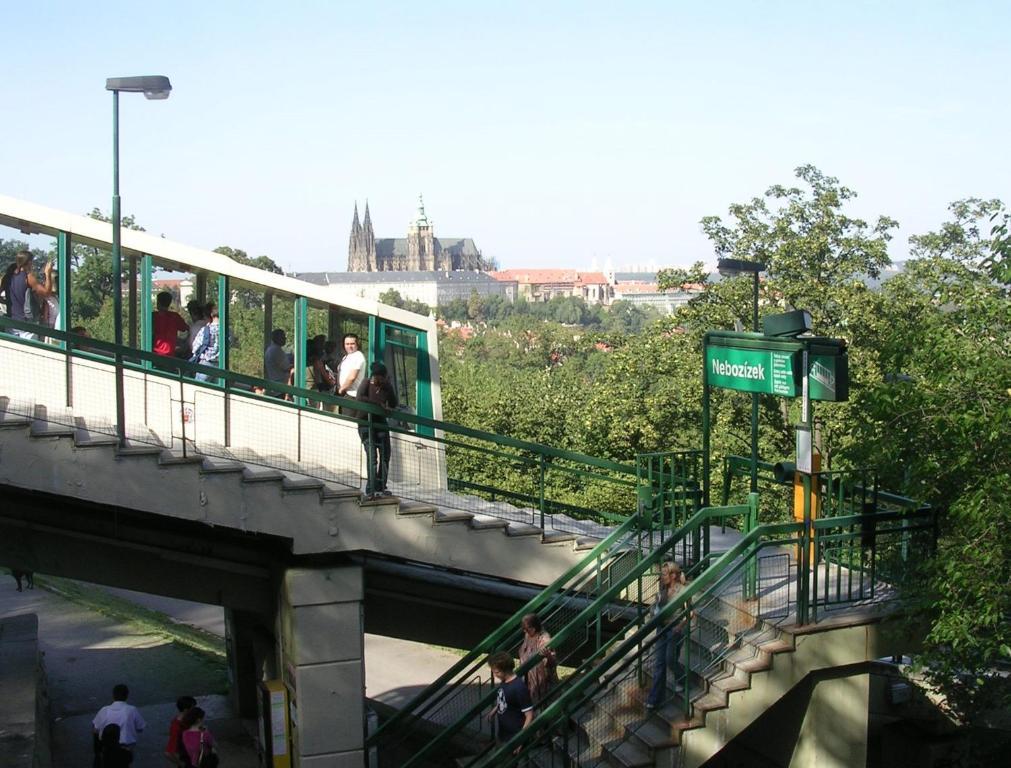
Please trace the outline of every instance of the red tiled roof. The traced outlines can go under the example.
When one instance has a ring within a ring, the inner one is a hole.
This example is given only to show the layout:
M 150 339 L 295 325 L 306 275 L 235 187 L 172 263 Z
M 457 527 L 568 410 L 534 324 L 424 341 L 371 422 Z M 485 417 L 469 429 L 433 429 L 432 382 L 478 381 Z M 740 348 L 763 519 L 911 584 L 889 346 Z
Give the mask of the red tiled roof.
M 495 279 L 503 281 L 515 281 L 521 284 L 548 284 L 569 283 L 576 285 L 606 284 L 607 280 L 603 273 L 597 272 L 581 272 L 569 269 L 509 269 L 490 273 Z

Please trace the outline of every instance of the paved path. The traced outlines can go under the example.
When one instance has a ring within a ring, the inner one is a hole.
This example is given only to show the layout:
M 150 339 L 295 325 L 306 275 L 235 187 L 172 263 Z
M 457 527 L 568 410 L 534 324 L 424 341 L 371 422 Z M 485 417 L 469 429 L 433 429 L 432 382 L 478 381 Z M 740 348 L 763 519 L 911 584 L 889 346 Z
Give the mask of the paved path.
M 366 673 L 366 695 L 393 706 L 400 704 L 434 680 L 459 659 L 461 655 L 423 644 L 375 635 L 365 634 Z M 121 598 L 165 614 L 178 621 L 224 637 L 224 610 L 218 607 L 115 588 L 104 588 L 109 592 Z
M 98 709 L 111 700 L 111 686 L 124 681 L 131 687 L 130 702 L 138 706 L 148 725 L 136 751 L 133 768 L 164 768 L 167 764 L 162 754 L 176 695 L 192 692 L 209 715 L 209 726 L 219 739 L 223 765 L 233 768 L 254 768 L 258 763 L 253 744 L 238 720 L 232 718 L 224 695 L 228 681 L 225 666 L 154 635 L 92 611 L 40 588 L 18 594 L 12 577 L 0 576 L 0 618 L 31 612 L 38 616 L 40 649 L 44 652 L 52 703 L 54 765 L 60 768 L 91 768 L 91 721 Z

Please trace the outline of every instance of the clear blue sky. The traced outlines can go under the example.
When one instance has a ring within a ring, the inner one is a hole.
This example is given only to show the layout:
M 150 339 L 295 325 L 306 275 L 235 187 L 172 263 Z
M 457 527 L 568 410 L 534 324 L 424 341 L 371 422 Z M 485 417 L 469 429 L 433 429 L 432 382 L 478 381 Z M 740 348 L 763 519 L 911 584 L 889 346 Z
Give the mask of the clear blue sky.
M 1009 95 L 1011 4 L 991 2 L 479 2 L 44 2 L 5 3 L 3 69 L 0 79 L 0 193 L 76 212 L 111 207 L 111 95 L 104 91 L 105 77 L 166 73 L 175 89 L 165 103 L 128 95 L 121 99 L 123 209 L 154 233 L 200 247 L 230 245 L 298 270 L 345 269 L 352 204 L 369 199 L 378 237 L 403 237 L 421 191 L 438 236 L 468 236 L 504 267 L 589 267 L 591 260 L 667 264 L 713 260 L 697 221 L 791 179 L 793 167 L 811 162 L 860 193 L 852 212 L 868 217 L 890 214 L 903 224 L 892 257 L 904 257 L 906 236 L 938 227 L 949 202 L 967 196 L 1011 198 Z

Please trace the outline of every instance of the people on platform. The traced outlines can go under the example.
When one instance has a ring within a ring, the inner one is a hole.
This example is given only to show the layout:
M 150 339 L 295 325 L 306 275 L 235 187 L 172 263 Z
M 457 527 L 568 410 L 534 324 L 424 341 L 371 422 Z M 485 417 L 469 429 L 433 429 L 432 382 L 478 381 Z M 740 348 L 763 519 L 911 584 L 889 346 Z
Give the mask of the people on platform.
M 174 766 L 185 766 L 181 755 L 184 750 L 182 743 L 183 719 L 186 713 L 196 705 L 196 699 L 191 696 L 181 696 L 176 700 L 177 714 L 170 723 L 168 739 L 165 749 L 165 757 Z
M 371 367 L 371 376 L 360 385 L 357 395 L 359 401 L 378 406 L 383 410 L 383 414 L 369 414 L 361 411 L 357 414 L 362 421 L 358 427 L 359 435 L 365 451 L 368 476 L 365 493 L 366 497 L 385 496 L 392 495 L 387 486 L 392 448 L 389 427 L 386 414 L 396 408 L 398 403 L 397 396 L 387 377 L 387 368 L 382 362 L 374 361 Z
M 204 725 L 205 711 L 197 706 L 192 706 L 181 718 L 181 738 L 183 750 L 180 754 L 181 759 L 189 761 L 189 765 L 204 768 L 210 768 L 218 763 L 214 736 Z
M 187 344 L 181 348 L 182 357 L 189 357 L 193 354 L 199 334 L 202 328 L 207 325 L 208 321 L 206 314 L 205 306 L 195 299 L 191 299 L 186 306 L 191 319 L 189 324 Z
M 158 356 L 175 356 L 180 342 L 180 336 L 185 336 L 189 331 L 189 326 L 178 313 L 170 309 L 173 297 L 169 291 L 162 291 L 157 294 L 156 301 L 156 310 L 152 314 L 152 351 Z
M 651 709 L 661 706 L 667 697 L 667 672 L 669 667 L 674 673 L 675 683 L 675 694 L 684 690 L 685 681 L 685 672 L 680 662 L 680 654 L 691 616 L 690 611 L 686 613 L 674 611 L 662 619 L 657 626 L 653 653 L 654 669 L 652 685 L 646 700 L 646 707 Z M 670 561 L 666 561 L 661 564 L 658 592 L 652 610 L 654 616 L 659 616 L 663 610 L 686 584 L 686 578 L 680 564 Z
M 526 672 L 525 678 L 532 702 L 536 705 L 543 700 L 552 688 L 558 683 L 556 658 L 553 650 L 547 647 L 551 639 L 550 634 L 545 630 L 539 617 L 533 612 L 522 617 L 521 624 L 524 635 L 519 650 L 520 666 L 539 653 L 543 656 L 540 662 Z
M 199 330 L 197 338 L 193 345 L 189 362 L 207 366 L 214 367 L 218 366 L 219 344 L 219 333 L 218 314 L 214 303 L 208 303 L 205 308 L 207 323 Z M 216 380 L 211 375 L 204 372 L 198 372 L 194 378 L 199 381 L 212 382 Z
M 110 723 L 102 729 L 99 744 L 98 761 L 101 768 L 128 768 L 133 761 L 134 756 L 132 751 L 121 744 L 121 727 L 115 723 Z
M 337 374 L 325 363 L 325 336 L 316 336 L 308 343 L 307 354 L 306 386 L 313 391 L 334 394 L 337 382 Z M 336 406 L 320 401 L 316 401 L 317 406 L 329 411 L 336 411 Z
M 271 333 L 271 340 L 264 352 L 264 375 L 268 381 L 284 385 L 289 383 L 293 365 L 292 357 L 284 348 L 287 341 L 285 330 L 276 327 Z M 287 399 L 286 395 L 279 391 L 267 391 L 270 396 Z
M 510 653 L 498 652 L 489 656 L 488 662 L 493 678 L 499 683 L 494 708 L 487 714 L 487 720 L 496 720 L 496 742 L 502 744 L 507 742 L 530 724 L 534 718 L 533 705 L 525 681 L 516 675 L 514 661 Z
M 43 274 L 43 279 L 40 283 L 33 270 L 33 254 L 27 250 L 22 250 L 16 254 L 14 263 L 5 273 L 2 280 L 2 292 L 5 300 L 7 316 L 16 321 L 39 324 L 43 322 L 43 306 L 46 299 L 53 291 L 53 261 L 47 261 Z M 12 333 L 23 338 L 38 339 L 38 334 L 29 330 L 11 329 Z
M 343 336 L 344 356 L 339 365 L 337 395 L 352 398 L 357 396 L 359 387 L 366 377 L 366 361 L 364 355 L 359 348 L 359 337 L 353 333 L 348 333 Z
M 120 683 L 113 687 L 113 702 L 101 708 L 93 720 L 93 734 L 100 738 L 106 726 L 112 723 L 120 727 L 119 743 L 127 749 L 132 750 L 136 743 L 138 736 L 147 725 L 135 706 L 128 704 L 129 690 L 125 684 Z

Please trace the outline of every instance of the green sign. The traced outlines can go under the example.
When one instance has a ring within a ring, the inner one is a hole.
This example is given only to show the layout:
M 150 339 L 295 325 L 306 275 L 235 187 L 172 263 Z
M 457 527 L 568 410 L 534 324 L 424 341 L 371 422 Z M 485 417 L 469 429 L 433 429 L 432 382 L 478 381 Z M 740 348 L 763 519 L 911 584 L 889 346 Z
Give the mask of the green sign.
M 707 346 L 706 351 L 706 365 L 709 385 L 733 390 L 762 393 L 794 398 L 799 394 L 794 374 L 796 353 L 765 350 L 744 349 L 729 347 Z
M 809 396 L 812 400 L 836 402 L 846 401 L 848 397 L 848 355 L 844 354 L 827 355 L 815 354 L 810 356 L 808 369 L 809 383 Z

